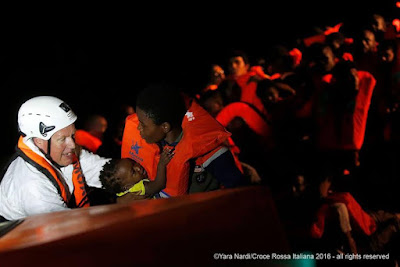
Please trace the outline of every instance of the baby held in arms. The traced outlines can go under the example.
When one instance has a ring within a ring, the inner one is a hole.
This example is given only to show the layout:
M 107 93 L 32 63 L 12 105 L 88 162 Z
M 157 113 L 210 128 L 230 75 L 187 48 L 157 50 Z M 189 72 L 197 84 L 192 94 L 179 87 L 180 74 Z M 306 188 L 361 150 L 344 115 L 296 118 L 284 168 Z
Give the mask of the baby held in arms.
M 174 151 L 166 147 L 160 155 L 160 159 L 158 164 L 156 177 L 154 181 L 150 181 L 144 168 L 140 164 L 133 160 L 128 158 L 110 160 L 104 167 L 100 174 L 100 179 L 104 189 L 111 193 L 117 195 L 117 203 L 125 203 L 130 201 L 152 197 L 166 187 L 166 167 L 174 155 Z

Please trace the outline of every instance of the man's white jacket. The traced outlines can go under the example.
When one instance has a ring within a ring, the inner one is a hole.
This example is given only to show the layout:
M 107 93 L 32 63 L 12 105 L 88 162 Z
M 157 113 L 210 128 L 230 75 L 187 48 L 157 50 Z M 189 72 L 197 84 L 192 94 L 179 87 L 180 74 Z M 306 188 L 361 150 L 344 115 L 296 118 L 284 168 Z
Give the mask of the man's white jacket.
M 48 177 L 33 166 L 20 157 L 17 157 L 9 166 L 0 184 L 0 215 L 9 220 L 20 219 L 32 215 L 68 209 L 66 204 L 57 190 Z M 86 182 L 89 186 L 101 188 L 101 183 L 99 179 L 99 175 L 104 165 L 109 159 L 101 157 L 83 149 L 79 159 Z M 64 180 L 66 185 L 66 190 L 69 190 L 68 196 L 73 193 L 74 187 L 72 179 L 73 166 L 72 164 L 66 167 L 62 167 L 60 171 L 55 167 L 54 168 Z M 24 138 L 24 143 L 36 153 L 47 160 L 53 166 L 45 157 L 33 143 L 32 139 L 26 140 Z

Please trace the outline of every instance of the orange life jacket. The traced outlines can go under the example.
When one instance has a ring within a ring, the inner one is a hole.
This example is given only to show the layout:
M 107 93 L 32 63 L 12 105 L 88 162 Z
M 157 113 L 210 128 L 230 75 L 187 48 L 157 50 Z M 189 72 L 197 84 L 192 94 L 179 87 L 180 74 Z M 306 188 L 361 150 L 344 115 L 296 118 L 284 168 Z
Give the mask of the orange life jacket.
M 86 207 L 90 206 L 85 187 L 85 183 L 84 179 L 78 158 L 76 156 L 73 163 L 74 168 L 73 169 L 72 178 L 74 189 L 75 205 L 71 205 L 70 200 L 69 202 L 71 196 L 63 179 L 59 177 L 58 173 L 49 163 L 46 159 L 37 154 L 33 151 L 23 142 L 23 138 L 21 136 L 18 141 L 17 150 L 17 154 L 27 162 L 36 168 L 41 172 L 47 176 L 55 187 L 56 187 L 58 192 L 68 207 Z
M 303 39 L 303 42 L 306 47 L 308 47 L 315 43 L 324 43 L 326 39 L 326 36 L 332 33 L 339 32 L 340 29 L 343 24 L 344 23 L 340 23 L 332 27 L 330 27 L 321 34 L 314 35 Z
M 327 117 L 321 118 L 318 128 L 319 128 L 319 133 L 318 144 L 321 149 L 333 149 L 356 150 L 360 150 L 364 141 L 365 132 L 368 115 L 368 112 L 373 92 L 376 82 L 375 78 L 368 72 L 364 71 L 358 71 L 359 83 L 359 91 L 355 100 L 355 108 L 353 113 L 347 115 L 343 118 L 340 136 L 336 136 L 337 132 L 335 129 L 335 118 L 336 114 L 328 109 Z M 332 80 L 332 75 L 328 74 L 322 79 L 326 82 L 330 83 Z
M 170 196 L 186 195 L 188 189 L 190 165 L 188 160 L 196 159 L 196 165 L 204 164 L 207 160 L 214 156 L 216 157 L 222 151 L 227 151 L 227 149 L 223 144 L 231 134 L 224 129 L 214 118 L 194 101 L 193 101 L 188 111 L 184 117 L 182 123 L 183 134 L 182 138 L 175 147 L 175 154 L 167 166 L 167 171 L 166 175 L 167 179 L 166 187 L 162 192 Z M 136 113 L 127 117 L 124 130 L 121 153 L 121 158 L 130 158 L 138 162 L 145 168 L 150 180 L 154 180 L 156 176 L 158 163 L 160 156 L 160 150 L 157 144 L 148 144 L 145 140 L 141 138 L 139 130 L 137 128 L 139 123 Z
M 370 215 L 364 211 L 357 201 L 353 197 L 350 193 L 346 192 L 335 192 L 327 197 L 327 203 L 323 204 L 318 211 L 316 215 L 317 221 L 313 223 L 311 229 L 311 233 L 312 237 L 317 238 L 321 238 L 323 234 L 325 226 L 325 220 L 328 214 L 329 210 L 329 204 L 337 203 L 341 203 L 345 204 L 350 216 L 350 220 L 353 225 L 356 229 L 361 231 L 368 236 L 372 234 L 376 231 L 376 223 Z
M 293 48 L 293 49 L 289 51 L 289 55 L 292 57 L 294 65 L 294 67 L 296 67 L 300 65 L 302 58 L 302 52 L 297 48 Z
M 250 106 L 246 103 L 240 102 L 235 102 L 228 105 L 221 110 L 217 115 L 216 120 L 222 124 L 225 128 L 229 123 L 231 121 L 236 117 L 241 117 L 246 123 L 249 127 L 251 129 L 257 134 L 265 137 L 269 136 L 271 130 L 265 119 L 256 111 Z
M 270 76 L 266 74 L 261 66 L 255 65 L 257 66 L 252 66 L 250 69 L 250 73 L 254 73 L 255 76 L 256 74 L 259 78 L 264 79 L 269 79 L 270 77 Z
M 257 92 L 257 82 L 251 80 L 252 77 L 257 75 L 257 73 L 253 71 L 249 71 L 248 73 L 234 78 L 240 87 L 241 89 L 241 97 L 240 101 L 248 103 L 252 105 L 259 110 L 262 114 L 266 115 L 268 113 L 267 112 L 261 100 L 257 95 L 256 90 Z M 260 77 L 258 78 L 264 79 L 264 77 Z
M 102 144 L 102 141 L 98 138 L 92 135 L 88 132 L 80 129 L 76 131 L 75 136 L 75 142 L 79 145 L 94 153 L 96 153 L 98 149 Z

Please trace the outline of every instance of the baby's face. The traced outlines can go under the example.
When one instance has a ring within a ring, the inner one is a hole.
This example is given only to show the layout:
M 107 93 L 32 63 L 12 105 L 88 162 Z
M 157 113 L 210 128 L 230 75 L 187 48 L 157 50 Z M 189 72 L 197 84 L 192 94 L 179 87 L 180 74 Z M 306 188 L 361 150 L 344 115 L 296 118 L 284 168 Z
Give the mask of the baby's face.
M 120 183 L 123 189 L 127 190 L 142 179 L 147 178 L 147 174 L 145 170 L 141 165 L 134 161 L 130 159 L 124 158 L 126 159 L 121 159 L 117 165 L 117 169 L 116 176 L 120 179 Z

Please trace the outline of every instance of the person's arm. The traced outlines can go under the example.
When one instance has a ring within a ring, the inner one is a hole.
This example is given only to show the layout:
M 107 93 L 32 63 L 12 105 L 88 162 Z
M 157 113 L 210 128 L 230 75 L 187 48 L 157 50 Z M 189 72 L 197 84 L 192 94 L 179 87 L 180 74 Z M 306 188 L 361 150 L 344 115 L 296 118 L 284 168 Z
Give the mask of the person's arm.
M 351 231 L 347 231 L 349 232 L 345 232 L 345 235 L 347 239 L 349 248 L 351 252 L 351 253 L 356 254 L 358 254 L 357 250 L 357 246 L 355 241 L 353 237 L 352 236 Z
M 355 241 L 351 233 L 352 230 L 348 210 L 345 204 L 341 203 L 333 203 L 332 206 L 336 212 L 339 220 L 340 226 L 341 229 L 345 236 L 347 240 L 350 251 L 354 254 L 357 254 L 357 246 Z
M 240 162 L 242 165 L 245 175 L 249 177 L 252 184 L 257 184 L 261 183 L 262 180 L 257 171 L 255 168 L 248 164 L 243 162 Z
M 145 190 L 145 196 L 148 197 L 153 195 L 159 192 L 166 187 L 166 168 L 168 164 L 174 155 L 173 151 L 169 149 L 164 149 L 160 156 L 160 159 L 157 168 L 157 172 L 156 177 L 154 181 L 146 182 L 144 182 Z

